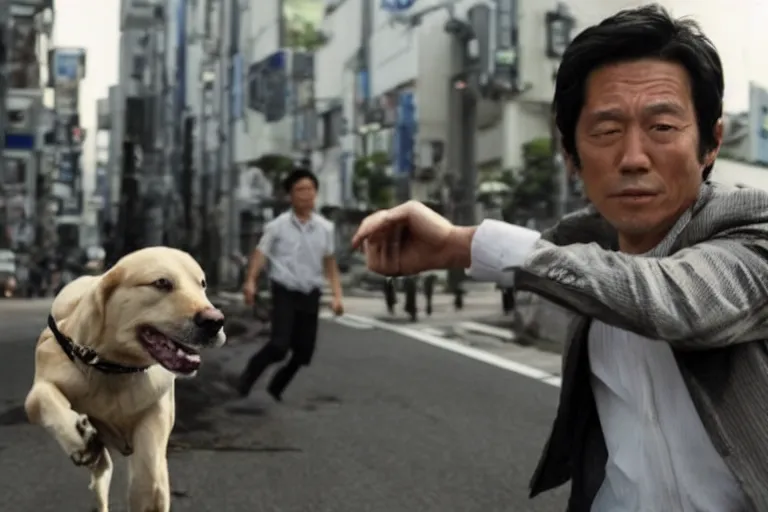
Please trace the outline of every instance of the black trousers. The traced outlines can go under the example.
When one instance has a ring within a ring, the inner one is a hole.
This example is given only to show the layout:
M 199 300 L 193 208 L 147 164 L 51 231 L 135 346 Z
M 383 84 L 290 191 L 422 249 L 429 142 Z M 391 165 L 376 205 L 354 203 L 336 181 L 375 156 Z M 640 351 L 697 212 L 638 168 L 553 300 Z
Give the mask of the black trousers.
M 287 362 L 273 377 L 268 387 L 269 392 L 279 397 L 297 374 L 299 369 L 310 364 L 314 354 L 316 343 L 320 301 L 320 290 L 304 293 L 291 290 L 272 280 L 271 285 L 272 299 L 271 338 L 250 360 L 243 376 L 251 386 L 269 366 L 283 361 L 290 355 Z

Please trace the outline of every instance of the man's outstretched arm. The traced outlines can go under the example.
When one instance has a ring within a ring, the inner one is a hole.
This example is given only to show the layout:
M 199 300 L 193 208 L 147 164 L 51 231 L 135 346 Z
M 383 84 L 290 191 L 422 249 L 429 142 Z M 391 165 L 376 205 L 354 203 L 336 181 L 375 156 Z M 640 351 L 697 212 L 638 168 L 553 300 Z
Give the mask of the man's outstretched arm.
M 465 249 L 465 260 L 473 278 L 503 283 L 513 278 L 516 289 L 530 291 L 585 316 L 589 316 L 649 338 L 667 341 L 674 347 L 688 349 L 709 348 L 762 338 L 768 333 L 768 239 L 754 236 L 756 225 L 742 237 L 733 232 L 727 237 L 711 240 L 680 251 L 669 257 L 641 257 L 602 249 L 596 244 L 579 244 L 559 246 L 543 239 L 538 232 L 497 221 L 486 221 L 478 228 L 459 228 L 456 237 Z M 756 226 L 768 233 L 768 226 Z

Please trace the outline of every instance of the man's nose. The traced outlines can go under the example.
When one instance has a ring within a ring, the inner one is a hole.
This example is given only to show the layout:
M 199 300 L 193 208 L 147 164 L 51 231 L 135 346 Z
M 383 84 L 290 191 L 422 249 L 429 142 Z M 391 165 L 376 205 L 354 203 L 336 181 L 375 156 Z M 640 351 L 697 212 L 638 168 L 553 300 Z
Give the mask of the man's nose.
M 225 317 L 221 311 L 211 306 L 204 309 L 196 313 L 193 319 L 196 326 L 204 332 L 207 336 L 211 337 L 215 336 L 224 325 Z
M 645 143 L 645 136 L 640 128 L 633 128 L 628 130 L 624 136 L 624 145 L 623 152 L 619 167 L 622 174 L 631 174 L 649 172 L 651 163 L 647 153 L 647 149 Z

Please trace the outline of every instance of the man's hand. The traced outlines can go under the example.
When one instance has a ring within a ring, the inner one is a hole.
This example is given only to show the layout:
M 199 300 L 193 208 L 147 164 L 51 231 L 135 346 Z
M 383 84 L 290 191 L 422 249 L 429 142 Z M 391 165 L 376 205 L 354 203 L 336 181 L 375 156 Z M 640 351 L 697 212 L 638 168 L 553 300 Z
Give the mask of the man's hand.
M 246 279 L 243 288 L 244 300 L 246 305 L 250 306 L 254 305 L 255 295 L 257 291 L 256 284 L 255 280 Z
M 471 240 L 475 229 L 458 227 L 423 204 L 415 201 L 410 201 L 391 209 L 378 211 L 364 219 L 353 239 L 352 244 L 354 248 L 362 248 L 366 256 L 368 268 L 377 273 L 392 276 L 416 274 L 423 271 L 446 268 L 455 266 L 466 267 L 470 265 Z
M 344 313 L 344 309 L 342 301 L 343 300 L 339 297 L 334 297 L 331 304 L 331 308 L 333 312 L 336 316 L 342 316 Z

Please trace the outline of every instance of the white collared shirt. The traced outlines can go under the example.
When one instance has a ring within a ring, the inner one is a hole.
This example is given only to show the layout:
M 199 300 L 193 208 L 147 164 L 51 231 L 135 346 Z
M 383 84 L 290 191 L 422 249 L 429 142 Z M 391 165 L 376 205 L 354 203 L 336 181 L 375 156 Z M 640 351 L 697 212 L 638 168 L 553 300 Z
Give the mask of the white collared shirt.
M 588 342 L 592 386 L 608 453 L 605 478 L 592 506 L 592 512 L 736 512 L 746 509 L 744 496 L 734 477 L 714 447 L 696 410 L 670 347 L 666 342 L 648 339 L 598 321 L 592 321 Z M 510 284 L 510 274 L 502 269 L 522 266 L 540 236 L 536 231 L 488 219 L 478 228 L 472 243 L 472 266 L 469 274 L 478 279 Z
M 322 290 L 324 283 L 324 272 L 323 259 L 327 256 L 333 256 L 335 251 L 334 224 L 315 212 L 306 222 L 301 222 L 290 209 L 266 224 L 258 249 L 266 256 L 269 262 L 269 277 L 290 290 L 308 293 L 314 290 Z

